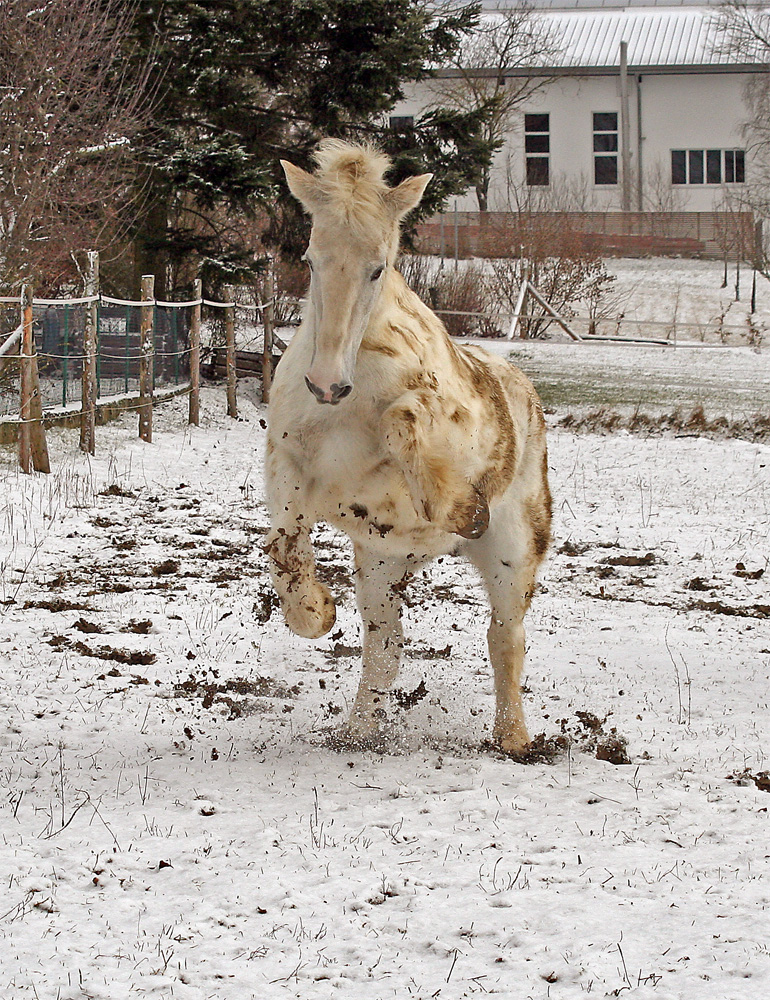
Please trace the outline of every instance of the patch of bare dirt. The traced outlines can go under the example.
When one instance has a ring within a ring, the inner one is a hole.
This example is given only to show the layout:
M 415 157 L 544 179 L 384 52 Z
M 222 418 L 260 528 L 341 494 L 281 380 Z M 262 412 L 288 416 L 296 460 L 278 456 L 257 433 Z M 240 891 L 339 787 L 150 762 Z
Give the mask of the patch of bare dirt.
M 148 665 L 156 662 L 157 658 L 156 654 L 150 652 L 121 649 L 108 646 L 91 647 L 80 640 L 70 644 L 72 649 L 82 655 L 113 661 L 129 665 Z
M 75 622 L 74 622 L 72 627 L 83 633 L 88 634 L 102 633 L 106 630 L 102 626 L 97 623 L 88 621 L 82 617 Z
M 167 559 L 153 566 L 151 569 L 152 574 L 156 576 L 168 575 L 178 573 L 181 564 L 176 560 L 172 559 Z
M 759 442 L 770 440 L 770 414 L 760 412 L 735 421 L 724 417 L 708 418 L 702 406 L 697 406 L 688 412 L 677 409 L 667 414 L 652 415 L 639 411 L 630 414 L 623 414 L 609 407 L 601 407 L 584 414 L 569 413 L 556 422 L 558 426 L 578 432 L 595 433 L 610 433 L 622 430 L 646 435 L 663 434 L 678 436 L 702 436 L 736 438 Z
M 649 552 L 643 555 L 634 554 L 605 557 L 602 561 L 603 564 L 611 566 L 630 567 L 650 566 L 659 561 L 653 552 Z
M 415 659 L 436 660 L 450 658 L 453 646 L 450 644 L 442 648 L 438 648 L 423 646 L 411 647 L 405 651 L 407 657 Z
M 137 494 L 129 490 L 124 489 L 116 484 L 112 484 L 102 491 L 99 495 L 135 499 L 137 498 Z
M 744 771 L 734 774 L 728 775 L 727 779 L 739 785 L 748 786 L 754 784 L 760 791 L 770 792 L 770 772 L 764 771 L 755 773 L 746 768 Z
M 152 629 L 152 621 L 148 619 L 138 620 L 131 619 L 128 624 L 120 630 L 124 632 L 129 632 L 137 634 L 149 634 Z
M 201 701 L 202 709 L 208 709 L 218 703 L 230 709 L 229 720 L 259 711 L 259 703 L 254 699 L 275 699 L 288 701 L 297 697 L 301 691 L 300 684 L 289 686 L 268 677 L 258 676 L 251 678 L 232 678 L 221 682 L 215 675 L 212 679 L 190 675 L 187 680 L 174 684 L 173 693 L 175 697 Z
M 358 645 L 349 646 L 340 642 L 335 642 L 335 645 L 330 649 L 324 651 L 324 654 L 327 658 L 332 659 L 362 656 L 362 647 Z
M 51 598 L 26 601 L 23 606 L 24 609 L 41 609 L 50 611 L 56 613 L 75 610 L 83 610 L 92 611 L 90 604 L 75 600 L 70 600 L 63 598 Z

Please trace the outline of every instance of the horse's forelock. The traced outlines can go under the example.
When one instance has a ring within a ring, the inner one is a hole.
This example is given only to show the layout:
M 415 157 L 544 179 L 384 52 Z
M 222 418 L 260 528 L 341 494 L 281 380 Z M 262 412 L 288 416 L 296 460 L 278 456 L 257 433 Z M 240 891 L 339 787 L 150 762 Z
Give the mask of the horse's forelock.
M 381 227 L 390 223 L 384 200 L 388 187 L 383 178 L 390 165 L 390 158 L 372 146 L 349 143 L 341 140 L 329 139 L 321 143 L 314 158 L 318 168 L 315 177 L 323 196 L 324 208 L 348 224 L 367 230 L 377 226 Z

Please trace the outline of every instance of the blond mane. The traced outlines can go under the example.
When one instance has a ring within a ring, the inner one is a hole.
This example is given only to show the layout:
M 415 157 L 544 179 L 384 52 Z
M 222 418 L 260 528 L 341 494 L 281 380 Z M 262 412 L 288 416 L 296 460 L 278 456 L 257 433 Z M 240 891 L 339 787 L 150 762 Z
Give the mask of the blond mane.
M 334 219 L 359 230 L 371 231 L 373 225 L 390 228 L 393 223 L 393 218 L 386 208 L 385 197 L 390 189 L 383 179 L 391 164 L 389 157 L 371 145 L 351 143 L 336 139 L 326 139 L 319 146 L 313 157 L 319 170 L 314 174 L 323 203 L 323 211 L 330 214 Z

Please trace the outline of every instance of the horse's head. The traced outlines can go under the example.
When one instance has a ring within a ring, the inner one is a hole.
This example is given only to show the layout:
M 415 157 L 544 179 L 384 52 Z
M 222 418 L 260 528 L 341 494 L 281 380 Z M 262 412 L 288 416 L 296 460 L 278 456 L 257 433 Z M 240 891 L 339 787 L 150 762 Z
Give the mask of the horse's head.
M 311 174 L 285 161 L 281 161 L 291 193 L 299 200 L 313 220 L 310 242 L 305 257 L 311 272 L 309 297 L 314 316 L 314 346 L 311 364 L 304 381 L 319 403 L 337 404 L 351 392 L 357 354 L 365 332 L 380 299 L 398 250 L 399 224 L 404 215 L 419 203 L 431 174 L 410 177 L 392 189 L 382 179 L 390 163 L 387 157 L 371 148 L 327 139 L 316 152 L 317 173 Z

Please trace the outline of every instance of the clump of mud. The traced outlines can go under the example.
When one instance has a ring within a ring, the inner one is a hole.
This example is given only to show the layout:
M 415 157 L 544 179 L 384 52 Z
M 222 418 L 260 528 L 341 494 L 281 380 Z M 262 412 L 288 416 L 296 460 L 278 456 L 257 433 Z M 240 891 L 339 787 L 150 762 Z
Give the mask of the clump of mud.
M 630 764 L 631 760 L 628 751 L 628 740 L 614 728 L 606 729 L 607 717 L 602 719 L 590 712 L 578 710 L 573 718 L 564 718 L 556 721 L 560 728 L 560 733 L 547 736 L 543 733 L 537 734 L 523 751 L 506 754 L 508 758 L 523 764 L 553 763 L 570 750 L 591 754 L 597 759 L 607 761 L 615 765 Z
M 174 685 L 173 693 L 175 697 L 196 700 L 200 699 L 202 709 L 211 709 L 216 703 L 230 710 L 228 719 L 232 720 L 264 709 L 260 699 L 278 699 L 286 701 L 296 698 L 301 691 L 298 685 L 288 686 L 268 677 L 258 676 L 247 678 L 236 677 L 221 681 L 215 678 L 197 677 L 191 674 L 188 679 Z
M 727 779 L 738 785 L 747 786 L 754 784 L 760 791 L 770 792 L 770 772 L 764 771 L 753 773 L 748 768 L 738 773 L 728 775 Z

